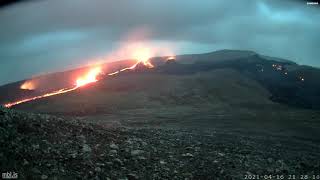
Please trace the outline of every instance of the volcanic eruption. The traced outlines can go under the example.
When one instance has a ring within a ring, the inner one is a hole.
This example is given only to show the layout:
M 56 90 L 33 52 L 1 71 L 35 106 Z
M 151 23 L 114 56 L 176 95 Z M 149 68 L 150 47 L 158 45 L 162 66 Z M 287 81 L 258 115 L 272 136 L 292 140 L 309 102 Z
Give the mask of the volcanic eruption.
M 94 83 L 98 81 L 99 80 L 97 77 L 102 74 L 103 75 L 104 74 L 102 71 L 101 67 L 96 67 L 92 68 L 85 74 L 76 79 L 75 84 L 74 82 L 74 87 L 61 89 L 41 95 L 29 98 L 24 99 L 17 101 L 4 104 L 5 107 L 9 108 L 13 106 L 31 101 L 47 97 L 53 96 L 70 92 L 88 84 Z M 151 57 L 150 50 L 148 49 L 140 49 L 142 50 L 136 52 L 134 56 L 135 56 L 136 59 L 139 59 L 135 64 L 129 67 L 124 68 L 117 71 L 106 74 L 109 76 L 113 76 L 120 73 L 121 72 L 129 70 L 132 70 L 143 67 L 144 68 L 152 68 L 154 67 L 150 61 L 149 62 L 150 55 Z M 24 89 L 32 90 L 35 89 L 35 88 L 31 81 L 27 81 L 19 88 Z
M 83 77 L 81 77 L 76 80 L 76 87 L 80 87 L 90 83 L 96 82 L 98 81 L 97 79 L 97 75 L 101 74 L 102 72 L 101 68 L 99 67 L 97 67 L 92 69 Z
M 149 68 L 153 68 L 154 66 L 149 60 L 150 56 L 151 58 L 151 53 L 150 49 L 146 48 L 142 48 L 134 53 L 134 58 L 139 60 L 133 65 L 129 67 L 124 68 L 114 72 L 107 74 L 110 76 L 112 76 L 124 71 L 136 69 L 140 67 Z
M 83 77 L 81 77 L 77 79 L 74 87 L 70 88 L 65 88 L 61 89 L 41 95 L 29 98 L 23 99 L 18 101 L 5 104 L 3 105 L 8 108 L 9 108 L 16 105 L 39 99 L 56 95 L 63 94 L 68 92 L 73 91 L 84 85 L 95 82 L 97 81 L 96 76 L 101 73 L 101 71 L 99 67 L 97 68 L 92 69 Z M 31 83 L 25 83 L 27 85 Z M 22 86 L 19 88 L 22 88 L 23 84 Z
M 27 81 L 23 83 L 20 87 L 20 89 L 27 90 L 34 90 L 35 88 L 35 84 L 31 81 Z

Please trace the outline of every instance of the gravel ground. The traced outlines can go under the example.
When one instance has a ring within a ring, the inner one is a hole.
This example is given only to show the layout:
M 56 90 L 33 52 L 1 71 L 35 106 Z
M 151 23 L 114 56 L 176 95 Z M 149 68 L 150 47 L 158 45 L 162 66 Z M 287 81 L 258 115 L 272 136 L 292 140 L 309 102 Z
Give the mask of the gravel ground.
M 112 128 L 97 124 L 89 124 L 70 117 L 59 117 L 21 112 L 0 108 L 0 159 L 2 172 L 17 172 L 19 178 L 24 179 L 244 179 L 250 175 L 285 175 L 296 175 L 298 179 L 302 175 L 320 175 L 320 149 L 319 142 L 284 138 L 274 136 L 237 134 L 217 131 L 206 131 L 182 129 L 163 129 L 147 128 L 141 129 L 120 127 Z

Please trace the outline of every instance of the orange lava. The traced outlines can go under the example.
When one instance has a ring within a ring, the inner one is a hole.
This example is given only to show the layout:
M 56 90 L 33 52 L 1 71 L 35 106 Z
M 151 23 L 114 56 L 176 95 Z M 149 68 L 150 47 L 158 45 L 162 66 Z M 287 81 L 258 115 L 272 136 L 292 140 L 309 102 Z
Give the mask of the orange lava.
M 129 67 L 125 68 L 119 70 L 108 74 L 110 76 L 112 76 L 124 71 L 129 70 L 135 69 L 135 68 L 139 63 L 143 63 L 146 67 L 151 68 L 155 67 L 148 61 L 143 61 L 139 60 L 141 61 L 136 61 L 138 62 L 133 65 Z
M 152 53 L 150 49 L 148 48 L 142 48 L 138 50 L 134 53 L 134 58 L 139 60 L 136 64 L 131 67 L 131 68 L 135 68 L 137 64 L 142 63 L 147 67 L 149 68 L 153 68 L 154 67 L 149 61 L 150 56 L 151 58 Z
M 42 98 L 56 95 L 66 93 L 74 90 L 78 88 L 77 85 L 76 87 L 68 89 L 60 89 L 60 90 L 49 93 L 45 93 L 47 94 L 37 96 L 30 98 L 25 99 L 18 101 L 10 103 L 3 105 L 8 108 L 9 108 L 16 105 L 27 102 Z
M 4 105 L 5 107 L 9 108 L 13 106 L 31 101 L 43 98 L 57 95 L 66 93 L 78 89 L 78 88 L 87 84 L 96 82 L 98 81 L 97 76 L 102 73 L 100 66 L 95 68 L 91 69 L 88 73 L 81 77 L 76 80 L 75 85 L 73 88 L 66 88 L 55 91 L 41 95 L 30 98 L 24 99 L 19 101 L 8 103 Z M 146 67 L 150 68 L 154 67 L 150 61 L 149 63 L 150 54 L 148 49 L 144 49 L 142 50 L 137 52 L 136 54 L 136 58 L 139 59 L 134 65 L 122 69 L 108 74 L 110 76 L 112 76 L 124 71 L 134 69 L 139 63 L 143 63 Z
M 173 56 L 171 56 L 166 59 L 168 60 L 174 60 L 176 58 Z
M 80 77 L 80 78 L 76 80 L 76 87 L 78 87 L 91 83 L 99 81 L 96 79 L 97 75 L 98 75 L 102 72 L 100 67 L 96 67 L 96 68 L 90 70 L 84 77 Z
M 135 69 L 138 64 L 143 63 L 146 67 L 151 68 L 155 67 L 154 66 L 149 60 L 151 56 L 151 51 L 147 48 L 141 48 L 141 49 L 135 52 L 134 57 L 136 59 L 138 59 L 136 63 L 133 65 L 129 67 L 123 68 L 123 69 L 107 74 L 110 76 L 112 76 L 124 71 L 129 70 Z
M 101 72 L 101 68 L 99 67 L 92 69 L 84 76 L 77 79 L 76 82 L 75 86 L 72 88 L 66 88 L 55 91 L 41 95 L 29 98 L 28 98 L 14 102 L 4 104 L 5 107 L 9 108 L 13 106 L 31 101 L 43 98 L 57 95 L 66 93 L 72 91 L 73 91 L 84 85 L 98 81 L 96 78 Z
M 35 84 L 31 81 L 27 81 L 23 83 L 20 87 L 20 89 L 29 90 L 34 90 L 35 88 Z

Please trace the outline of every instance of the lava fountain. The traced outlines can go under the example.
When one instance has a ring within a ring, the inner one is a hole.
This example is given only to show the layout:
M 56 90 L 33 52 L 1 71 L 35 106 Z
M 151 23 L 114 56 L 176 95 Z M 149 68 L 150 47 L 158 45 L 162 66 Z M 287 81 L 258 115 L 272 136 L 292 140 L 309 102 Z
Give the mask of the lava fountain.
M 92 69 L 83 77 L 81 77 L 76 80 L 76 87 L 80 87 L 90 83 L 97 82 L 98 80 L 97 81 L 97 76 L 102 73 L 101 68 L 99 67 L 97 67 Z

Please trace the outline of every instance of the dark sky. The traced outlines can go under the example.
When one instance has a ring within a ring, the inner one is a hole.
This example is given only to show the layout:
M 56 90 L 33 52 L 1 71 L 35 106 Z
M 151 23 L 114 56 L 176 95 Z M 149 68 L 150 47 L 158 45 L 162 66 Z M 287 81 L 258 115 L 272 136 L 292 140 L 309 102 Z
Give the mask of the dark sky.
M 252 50 L 265 55 L 286 58 L 304 64 L 320 67 L 320 18 L 319 5 L 307 5 L 305 1 L 267 0 L 214 0 L 189 1 L 183 0 L 163 0 L 159 1 L 139 0 L 36 0 L 0 8 L 0 85 L 10 82 L 23 79 L 37 74 L 63 70 L 87 64 L 107 56 L 121 47 L 130 39 L 130 43 L 139 42 L 148 43 L 158 47 L 170 48 L 175 54 L 188 53 L 200 53 L 222 49 L 235 49 Z M 114 61 L 126 57 L 126 53 L 114 57 Z

